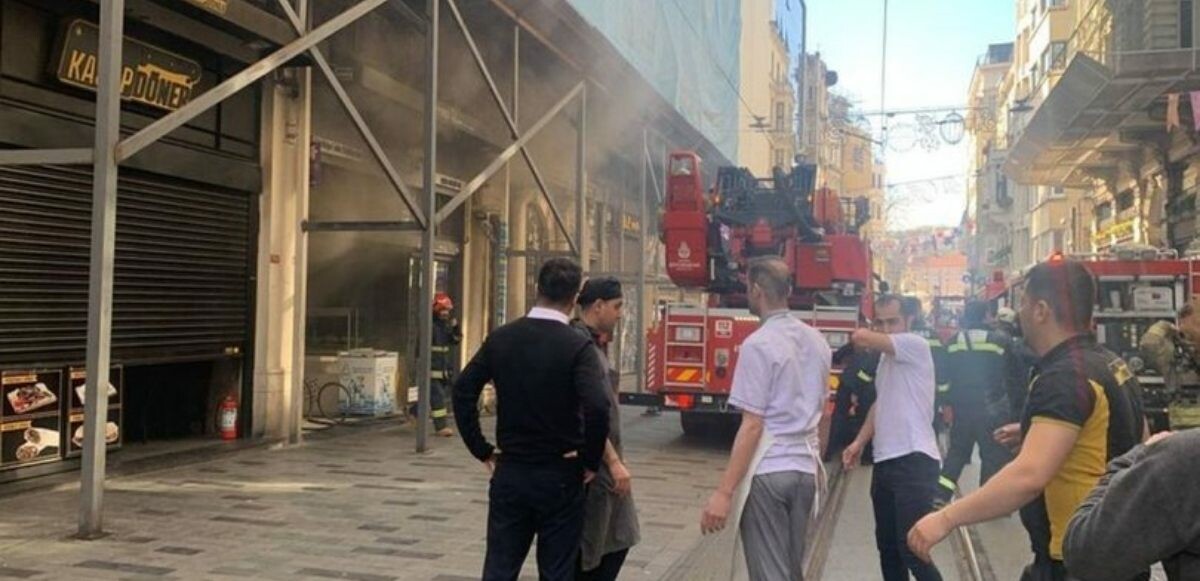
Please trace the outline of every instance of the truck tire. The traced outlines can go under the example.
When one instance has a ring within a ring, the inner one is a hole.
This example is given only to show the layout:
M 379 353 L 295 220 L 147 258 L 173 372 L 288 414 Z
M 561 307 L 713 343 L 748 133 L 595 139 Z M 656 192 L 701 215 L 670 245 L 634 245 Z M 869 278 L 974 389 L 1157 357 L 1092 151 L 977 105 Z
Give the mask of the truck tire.
M 693 412 L 680 412 L 681 427 L 685 436 L 692 437 L 696 437 L 702 434 L 706 431 L 706 427 L 712 425 L 706 419 L 704 414 Z

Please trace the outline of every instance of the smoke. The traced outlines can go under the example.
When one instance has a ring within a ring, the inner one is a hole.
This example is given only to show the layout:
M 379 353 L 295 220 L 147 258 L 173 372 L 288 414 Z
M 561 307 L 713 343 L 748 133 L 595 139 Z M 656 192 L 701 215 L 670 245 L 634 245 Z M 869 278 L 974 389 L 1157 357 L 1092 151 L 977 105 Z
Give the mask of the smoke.
M 322 49 L 342 78 L 349 95 L 420 204 L 424 143 L 425 36 L 420 27 L 385 7 L 327 41 Z M 338 310 L 356 311 L 363 345 L 397 350 L 405 343 L 412 307 L 410 265 L 420 245 L 418 232 L 329 232 L 309 234 L 309 313 L 324 321 L 317 336 L 334 334 Z M 667 104 L 610 49 L 602 61 L 579 63 L 603 84 L 588 85 L 586 143 L 589 191 L 616 207 L 624 196 L 626 214 L 639 214 L 644 129 L 668 126 Z M 310 219 L 314 221 L 406 221 L 412 217 L 319 73 L 314 75 L 313 131 L 322 147 L 318 181 L 310 192 Z M 443 10 L 440 34 L 438 173 L 465 183 L 484 169 L 511 141 L 510 132 L 448 8 Z M 575 69 L 531 34 L 520 33 L 518 126 L 524 132 L 584 78 L 585 72 Z M 572 236 L 575 216 L 577 118 L 578 102 L 569 104 L 528 145 Z M 514 63 L 514 22 L 488 0 L 459 0 L 460 9 L 507 105 L 512 104 Z M 518 153 L 511 162 L 513 200 L 542 198 L 535 180 Z M 501 209 L 505 171 L 500 171 L 473 199 L 474 208 Z M 646 173 L 662 181 L 666 143 L 677 138 L 651 133 L 653 170 Z M 469 217 L 461 210 L 439 230 L 439 237 L 460 242 Z M 342 10 L 338 2 L 314 3 L 318 23 Z M 575 30 L 539 30 L 540 37 L 560 40 L 579 36 Z M 546 222 L 556 248 L 566 248 L 548 212 Z M 647 183 L 651 224 L 655 223 L 654 184 Z M 516 203 L 510 221 L 524 220 Z M 623 260 L 626 271 L 635 268 L 635 260 Z

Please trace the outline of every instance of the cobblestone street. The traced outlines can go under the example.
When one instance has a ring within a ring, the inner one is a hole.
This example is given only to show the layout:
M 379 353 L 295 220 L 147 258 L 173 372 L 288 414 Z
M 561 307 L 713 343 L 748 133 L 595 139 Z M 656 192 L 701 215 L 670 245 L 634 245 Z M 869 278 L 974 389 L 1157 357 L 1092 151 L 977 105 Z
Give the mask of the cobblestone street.
M 89 542 L 74 540 L 78 484 L 0 498 L 0 578 L 59 579 L 264 579 L 331 578 L 365 581 L 404 580 L 464 581 L 479 578 L 484 550 L 487 476 L 457 440 L 435 440 L 429 455 L 414 454 L 412 425 L 376 428 L 341 427 L 343 435 L 322 435 L 295 449 L 233 451 L 213 461 L 110 479 L 106 499 L 106 538 Z M 645 417 L 636 409 L 625 410 L 627 447 L 643 529 L 643 542 L 631 552 L 623 579 L 658 579 L 697 541 L 699 511 L 722 466 L 726 443 L 684 441 L 676 415 Z M 526 574 L 536 579 L 531 555 Z

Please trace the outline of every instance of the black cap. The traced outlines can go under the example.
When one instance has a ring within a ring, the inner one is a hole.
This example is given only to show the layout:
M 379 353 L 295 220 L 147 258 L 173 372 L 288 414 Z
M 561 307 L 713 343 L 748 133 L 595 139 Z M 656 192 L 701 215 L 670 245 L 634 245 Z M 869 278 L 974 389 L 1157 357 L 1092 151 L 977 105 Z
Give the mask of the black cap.
M 620 282 L 615 277 L 599 277 L 587 280 L 580 293 L 577 301 L 579 305 L 586 308 L 598 300 L 611 300 L 623 297 L 622 287 Z

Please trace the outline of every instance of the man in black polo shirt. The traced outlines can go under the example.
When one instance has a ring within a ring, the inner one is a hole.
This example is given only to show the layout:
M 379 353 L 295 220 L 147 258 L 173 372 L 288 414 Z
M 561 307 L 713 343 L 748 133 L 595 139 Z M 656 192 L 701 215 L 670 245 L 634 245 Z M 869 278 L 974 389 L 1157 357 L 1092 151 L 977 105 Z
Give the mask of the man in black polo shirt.
M 1021 422 L 1023 442 L 1019 455 L 977 491 L 922 519 L 909 533 L 908 543 L 914 552 L 928 560 L 931 548 L 955 528 L 1003 516 L 1019 509 L 1030 538 L 1035 560 L 1022 577 L 1023 581 L 1061 581 L 1069 578 L 1063 562 L 1063 542 L 1070 517 L 1105 473 L 1106 463 L 1140 443 L 1145 429 L 1137 379 L 1122 359 L 1098 345 L 1090 333 L 1096 292 L 1095 281 L 1081 264 L 1068 261 L 1055 261 L 1038 264 L 1029 272 L 1020 304 L 1020 321 L 1029 346 L 1039 355 Z
M 487 551 L 482 579 L 486 581 L 516 581 L 535 535 L 538 539 L 537 562 L 542 581 L 572 581 L 575 577 L 583 527 L 585 484 L 594 477 L 603 456 L 608 435 L 610 403 L 605 368 L 590 339 L 568 325 L 582 281 L 581 267 L 566 259 L 550 259 L 538 271 L 537 305 L 527 316 L 492 331 L 459 378 L 453 388 L 455 417 L 461 436 L 472 454 L 492 472 L 489 500 Z M 498 449 L 487 441 L 480 427 L 477 402 L 485 383 L 494 382 L 498 407 L 497 430 Z

